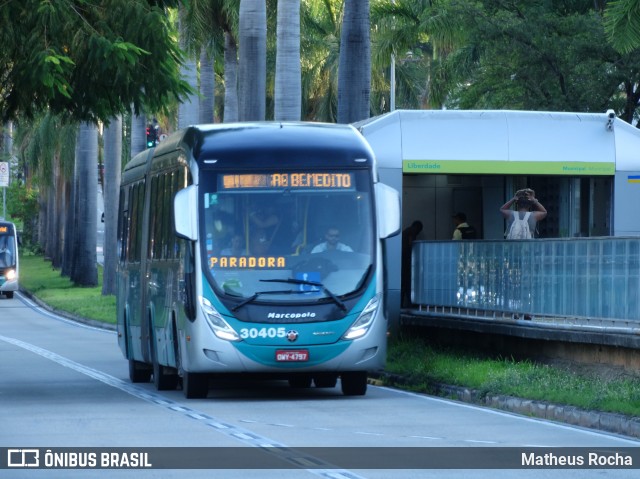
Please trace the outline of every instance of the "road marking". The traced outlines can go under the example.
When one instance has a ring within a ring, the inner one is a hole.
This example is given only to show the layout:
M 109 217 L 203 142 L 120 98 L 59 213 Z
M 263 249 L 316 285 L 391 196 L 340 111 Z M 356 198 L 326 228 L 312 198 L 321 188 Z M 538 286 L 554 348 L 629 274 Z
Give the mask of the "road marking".
M 0 340 L 26 350 L 120 390 L 130 395 L 149 402 L 213 428 L 225 435 L 253 447 L 263 448 L 266 443 L 272 449 L 263 449 L 267 452 L 300 468 L 300 460 L 309 461 L 310 464 L 319 465 L 325 469 L 305 469 L 311 473 L 329 479 L 364 479 L 364 477 L 334 466 L 310 455 L 298 453 L 295 449 L 237 426 L 225 424 L 218 419 L 207 414 L 182 405 L 161 395 L 124 381 L 95 369 L 88 367 L 50 351 L 20 340 L 0 335 Z

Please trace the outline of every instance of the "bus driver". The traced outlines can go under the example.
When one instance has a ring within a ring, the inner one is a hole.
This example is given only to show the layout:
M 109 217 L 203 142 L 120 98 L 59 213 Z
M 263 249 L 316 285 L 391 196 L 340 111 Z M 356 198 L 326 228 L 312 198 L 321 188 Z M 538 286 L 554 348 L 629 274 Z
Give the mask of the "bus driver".
M 334 227 L 330 227 L 325 234 L 325 241 L 317 245 L 312 249 L 311 253 L 318 253 L 332 251 L 353 252 L 352 248 L 343 243 L 339 242 L 340 234 L 338 228 Z

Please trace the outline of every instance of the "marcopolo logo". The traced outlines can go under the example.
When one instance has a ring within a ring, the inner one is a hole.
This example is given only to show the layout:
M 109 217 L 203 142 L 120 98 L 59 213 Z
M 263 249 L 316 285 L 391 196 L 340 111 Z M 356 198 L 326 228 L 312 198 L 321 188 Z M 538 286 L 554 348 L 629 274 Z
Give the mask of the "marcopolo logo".
M 311 318 L 315 318 L 317 313 L 309 311 L 310 312 L 300 312 L 282 313 L 270 312 L 266 315 L 268 319 L 292 319 Z
M 10 468 L 22 468 L 39 467 L 40 463 L 40 453 L 39 449 L 8 449 L 7 454 L 7 466 Z

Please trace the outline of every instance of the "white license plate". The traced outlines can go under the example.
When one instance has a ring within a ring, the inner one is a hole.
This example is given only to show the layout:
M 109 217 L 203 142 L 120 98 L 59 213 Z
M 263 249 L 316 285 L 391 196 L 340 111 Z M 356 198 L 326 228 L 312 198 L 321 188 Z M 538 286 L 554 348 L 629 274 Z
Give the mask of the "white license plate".
M 276 361 L 281 362 L 304 362 L 309 360 L 309 354 L 308 350 L 276 350 Z

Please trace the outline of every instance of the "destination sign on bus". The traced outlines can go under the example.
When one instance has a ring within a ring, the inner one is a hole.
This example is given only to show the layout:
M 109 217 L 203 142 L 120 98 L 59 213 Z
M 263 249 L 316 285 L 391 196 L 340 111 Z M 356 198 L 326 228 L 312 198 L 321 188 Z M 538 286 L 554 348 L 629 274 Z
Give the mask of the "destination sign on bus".
M 290 173 L 283 172 L 279 173 L 259 174 L 224 174 L 219 176 L 218 190 L 261 189 L 330 189 L 353 190 L 354 186 L 354 180 L 353 173 L 345 172 L 294 172 Z
M 9 231 L 9 230 L 8 226 L 0 226 L 0 233 L 8 233 Z

